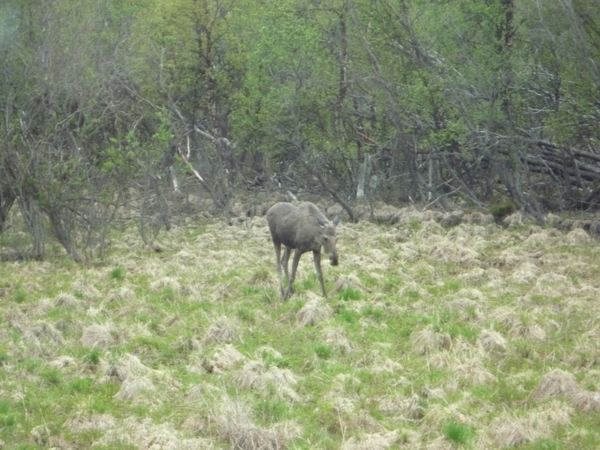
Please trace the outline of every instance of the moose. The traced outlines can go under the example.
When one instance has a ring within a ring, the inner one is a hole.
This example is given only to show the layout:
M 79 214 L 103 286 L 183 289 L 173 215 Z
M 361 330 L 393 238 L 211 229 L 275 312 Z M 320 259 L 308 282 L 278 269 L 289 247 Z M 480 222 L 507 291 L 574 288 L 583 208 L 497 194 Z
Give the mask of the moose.
M 329 255 L 330 263 L 335 267 L 338 263 L 338 255 L 336 247 L 336 232 L 335 228 L 339 222 L 339 214 L 331 223 L 312 202 L 304 202 L 297 207 L 290 203 L 280 202 L 272 206 L 267 213 L 267 219 L 273 242 L 275 253 L 282 301 L 287 300 L 293 292 L 292 284 L 295 278 L 297 268 L 301 255 L 309 251 L 313 252 L 314 263 L 324 298 L 326 293 L 320 262 L 321 256 L 321 247 Z M 288 272 L 288 261 L 292 249 L 295 249 L 292 265 L 291 278 Z M 282 272 L 282 265 L 288 282 L 287 288 L 284 292 Z M 284 248 L 283 258 L 281 256 L 281 248 L 282 244 Z

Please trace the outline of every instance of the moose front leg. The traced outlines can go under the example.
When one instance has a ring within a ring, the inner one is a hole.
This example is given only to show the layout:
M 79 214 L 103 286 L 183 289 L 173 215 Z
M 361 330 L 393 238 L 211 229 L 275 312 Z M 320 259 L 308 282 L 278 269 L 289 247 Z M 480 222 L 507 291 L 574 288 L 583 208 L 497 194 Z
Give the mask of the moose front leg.
M 274 247 L 276 259 L 278 275 L 280 287 L 280 293 L 282 300 L 284 295 L 283 278 L 282 271 L 281 248 L 281 242 L 274 242 Z M 287 259 L 286 261 L 286 275 L 287 273 Z M 285 250 L 284 252 L 284 259 L 285 257 Z
M 286 299 L 288 299 L 294 291 L 292 285 L 295 279 L 298 264 L 302 253 L 300 250 L 296 249 L 294 253 L 294 257 L 293 257 L 291 274 L 289 279 L 288 288 L 285 298 Z
M 313 251 L 313 258 L 315 267 L 317 274 L 318 279 L 320 283 L 322 291 L 324 297 L 328 297 L 327 296 L 324 284 L 320 261 L 320 257 L 321 255 L 319 251 Z

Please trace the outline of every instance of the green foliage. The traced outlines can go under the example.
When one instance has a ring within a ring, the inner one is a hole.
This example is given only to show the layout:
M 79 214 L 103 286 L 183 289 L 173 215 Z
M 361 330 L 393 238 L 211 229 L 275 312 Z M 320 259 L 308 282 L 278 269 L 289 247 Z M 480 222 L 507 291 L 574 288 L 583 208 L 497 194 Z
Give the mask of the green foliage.
M 351 287 L 347 287 L 340 291 L 339 295 L 340 299 L 345 300 L 343 301 L 354 300 L 358 300 L 360 299 L 362 295 L 360 290 Z
M 13 300 L 17 303 L 22 303 L 27 299 L 28 295 L 28 294 L 24 289 L 20 288 L 14 292 L 13 296 Z
M 94 366 L 96 366 L 99 364 L 102 353 L 99 349 L 95 348 L 90 351 L 88 355 L 86 355 L 85 360 L 90 364 Z
M 126 271 L 123 267 L 119 266 L 117 266 L 112 269 L 110 273 L 110 278 L 114 279 L 115 280 L 122 280 L 124 279 L 126 275 Z
M 473 439 L 474 435 L 474 431 L 469 427 L 465 425 L 461 424 L 457 422 L 451 421 L 443 426 L 442 431 L 444 437 L 456 445 L 461 446 L 465 446 Z
M 333 349 L 329 346 L 325 344 L 320 343 L 315 345 L 314 349 L 315 353 L 319 358 L 324 359 L 330 359 L 333 354 Z
M 497 221 L 501 221 L 505 217 L 509 215 L 515 211 L 515 207 L 512 201 L 506 199 L 503 200 L 490 206 L 489 211 L 494 217 Z

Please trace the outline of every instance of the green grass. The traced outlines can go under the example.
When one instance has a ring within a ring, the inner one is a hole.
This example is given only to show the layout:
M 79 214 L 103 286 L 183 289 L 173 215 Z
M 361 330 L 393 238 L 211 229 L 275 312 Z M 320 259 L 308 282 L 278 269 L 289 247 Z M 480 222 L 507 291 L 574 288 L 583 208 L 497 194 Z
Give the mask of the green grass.
M 469 427 L 459 423 L 453 421 L 443 425 L 442 432 L 445 438 L 457 446 L 467 446 L 474 436 L 474 431 Z
M 242 229 L 209 222 L 179 228 L 156 239 L 164 251 L 155 253 L 128 234 L 126 247 L 117 233 L 103 263 L 77 266 L 59 253 L 49 252 L 48 261 L 2 264 L 0 286 L 4 301 L 0 305 L 0 440 L 14 448 L 34 448 L 30 430 L 43 424 L 51 431 L 48 447 L 97 448 L 139 448 L 143 437 L 169 436 L 172 442 L 205 438 L 216 448 L 228 448 L 227 425 L 237 425 L 245 435 L 278 437 L 290 449 L 337 449 L 349 441 L 365 445 L 368 438 L 390 439 L 386 448 L 426 448 L 441 439 L 454 448 L 501 448 L 495 427 L 520 420 L 535 439 L 518 447 L 529 449 L 600 448 L 600 408 L 583 409 L 567 394 L 538 399 L 533 394 L 545 375 L 557 369 L 572 374 L 583 393 L 599 393 L 597 330 L 600 245 L 567 245 L 557 239 L 539 248 L 525 247 L 526 227 L 512 231 L 489 225 L 482 241 L 479 227 L 461 226 L 448 230 L 410 219 L 410 246 L 420 254 L 417 261 L 393 236 L 397 229 L 365 223 L 343 225 L 358 238 L 339 240 L 340 265 L 322 264 L 328 292 L 341 274 L 361 281 L 323 298 L 310 256 L 301 259 L 293 297 L 282 303 L 267 229 L 254 228 L 242 249 L 238 240 Z M 533 263 L 547 278 L 541 283 L 516 284 L 511 277 L 522 263 Z M 478 253 L 475 260 L 459 260 L 451 250 L 457 241 Z M 236 401 L 245 418 L 221 413 L 226 401 Z M 474 283 L 462 275 L 483 267 L 485 275 Z M 505 344 L 483 342 L 482 335 L 493 330 Z M 299 318 L 313 304 L 311 325 L 301 327 Z M 102 428 L 102 420 L 114 420 L 117 426 Z M 124 288 L 134 293 L 126 298 L 118 296 Z M 539 251 L 544 258 L 529 257 Z

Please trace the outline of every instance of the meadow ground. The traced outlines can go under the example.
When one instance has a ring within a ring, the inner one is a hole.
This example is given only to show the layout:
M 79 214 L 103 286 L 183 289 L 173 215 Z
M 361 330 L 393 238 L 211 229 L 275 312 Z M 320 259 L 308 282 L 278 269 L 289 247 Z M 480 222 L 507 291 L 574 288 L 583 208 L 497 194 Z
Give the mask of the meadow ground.
M 0 448 L 115 449 L 410 449 L 498 448 L 547 449 L 600 449 L 600 243 L 576 225 L 565 231 L 517 223 L 503 228 L 487 216 L 472 214 L 450 228 L 433 215 L 404 208 L 391 226 L 365 222 L 338 225 L 340 266 L 322 265 L 330 297 L 322 299 L 310 253 L 302 258 L 293 296 L 286 304 L 279 301 L 274 255 L 264 217 L 254 217 L 231 227 L 209 219 L 193 221 L 160 235 L 153 249 L 141 244 L 135 227 L 113 236 L 108 256 L 100 264 L 76 265 L 55 248 L 44 262 L 3 262 L 0 270 Z

